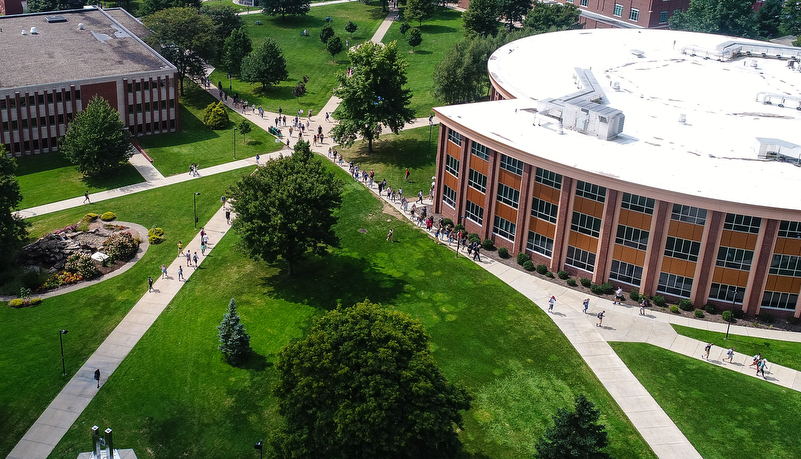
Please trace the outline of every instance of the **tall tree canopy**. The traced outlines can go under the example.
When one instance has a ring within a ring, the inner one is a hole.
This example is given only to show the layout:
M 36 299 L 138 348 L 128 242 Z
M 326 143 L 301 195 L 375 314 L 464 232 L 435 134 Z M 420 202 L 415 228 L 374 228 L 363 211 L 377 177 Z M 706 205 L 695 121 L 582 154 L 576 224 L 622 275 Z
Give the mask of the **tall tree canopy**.
M 464 27 L 464 32 L 467 37 L 482 36 L 495 36 L 499 30 L 500 24 L 498 20 L 499 13 L 498 0 L 471 0 L 467 9 L 462 16 Z
M 325 246 L 339 244 L 333 228 L 337 220 L 333 212 L 341 206 L 343 185 L 311 152 L 308 142 L 299 141 L 295 146 L 293 155 L 268 162 L 254 173 L 245 176 L 231 188 L 232 205 L 237 215 L 232 227 L 241 237 L 241 249 L 251 258 L 274 262 L 280 257 L 287 265 L 287 274 L 292 275 L 295 267 L 308 252 L 318 253 L 325 250 Z
M 749 0 L 692 0 L 688 10 L 676 12 L 669 18 L 669 28 L 676 30 L 709 33 L 751 38 L 757 35 L 755 15 L 752 6 L 753 2 Z
M 405 8 L 403 11 L 404 18 L 410 21 L 418 21 L 418 25 L 421 26 L 423 20 L 428 19 L 434 12 L 437 5 L 430 0 L 407 0 Z
M 252 52 L 252 43 L 247 31 L 247 27 L 242 27 L 233 31 L 229 37 L 225 40 L 223 51 L 223 64 L 228 71 L 233 75 L 241 76 L 241 70 L 242 64 L 246 56 Z
M 431 356 L 429 338 L 421 322 L 405 314 L 366 301 L 347 308 L 340 307 L 317 319 L 305 337 L 286 346 L 279 352 L 276 367 L 279 375 L 275 391 L 280 400 L 279 411 L 286 421 L 274 442 L 279 457 L 301 459 L 325 458 L 334 459 L 423 459 L 453 458 L 460 443 L 454 428 L 462 425 L 461 411 L 469 409 L 471 398 L 465 389 L 447 380 Z
M 766 0 L 756 13 L 757 31 L 759 37 L 765 39 L 775 38 L 781 35 L 780 30 L 782 24 L 783 12 L 782 0 Z
M 525 29 L 532 34 L 574 29 L 582 28 L 584 26 L 578 22 L 580 17 L 580 10 L 574 4 L 548 3 L 538 2 L 534 3 L 533 7 L 526 16 L 523 24 Z
M 797 36 L 801 35 L 801 2 L 790 0 L 785 2 L 784 3 L 782 14 L 782 25 L 784 30 L 788 33 Z
M 230 36 L 233 31 L 244 27 L 244 23 L 242 16 L 238 15 L 238 9 L 230 4 L 223 4 L 211 1 L 205 1 L 200 8 L 201 14 L 210 18 L 215 27 L 214 33 L 215 55 L 223 58 L 224 52 L 223 48 L 226 39 Z
M 259 5 L 263 8 L 263 12 L 272 16 L 281 15 L 283 19 L 287 15 L 293 16 L 305 15 L 310 11 L 310 0 L 259 0 Z
M 280 83 L 288 78 L 288 73 L 286 67 L 286 60 L 278 44 L 271 38 L 265 38 L 257 48 L 244 58 L 241 67 L 242 81 L 261 83 L 263 88 Z
M 27 13 L 33 13 L 55 11 L 63 10 L 78 9 L 83 8 L 86 4 L 86 0 L 28 0 Z
M 197 12 L 201 7 L 202 0 L 143 0 L 143 1 L 139 8 L 138 13 L 143 17 L 156 13 L 156 12 L 170 8 L 193 8 Z
M 574 412 L 559 408 L 553 417 L 554 426 L 547 429 L 535 446 L 536 450 L 535 459 L 555 459 L 572 458 L 595 459 L 611 459 L 610 455 L 599 450 L 608 445 L 607 433 L 604 425 L 598 423 L 600 411 L 582 394 L 575 398 Z
M 350 77 L 342 73 L 336 74 L 340 86 L 333 91 L 342 101 L 332 116 L 340 122 L 331 131 L 341 144 L 351 145 L 359 135 L 368 141 L 369 151 L 372 152 L 373 140 L 379 137 L 382 125 L 386 125 L 396 135 L 415 116 L 410 107 L 411 91 L 405 88 L 407 62 L 398 55 L 397 43 L 393 41 L 386 45 L 367 42 L 356 47 L 349 52 L 353 70 Z
M 132 154 L 132 147 L 130 143 L 130 135 L 118 113 L 105 99 L 95 96 L 70 124 L 66 134 L 61 140 L 59 148 L 62 154 L 76 166 L 81 173 L 87 176 L 97 176 L 125 165 Z
M 433 76 L 434 84 L 433 92 L 437 99 L 447 104 L 470 102 L 478 100 L 486 96 L 489 89 L 489 80 L 487 70 L 487 63 L 490 56 L 496 49 L 504 43 L 508 34 L 504 32 L 494 38 L 490 36 L 478 36 L 458 42 L 446 52 L 441 61 L 436 65 Z
M 15 174 L 16 170 L 16 161 L 8 156 L 3 145 L 0 145 L 0 272 L 9 267 L 11 259 L 19 243 L 27 236 L 27 222 L 15 215 L 15 211 L 23 197 Z
M 214 45 L 214 25 L 209 17 L 198 14 L 195 8 L 170 8 L 159 11 L 144 18 L 143 23 L 152 32 L 145 40 L 158 51 L 177 68 L 180 86 L 180 94 L 184 95 L 184 78 L 199 78 L 205 76 L 205 60 L 213 53 Z
M 498 2 L 500 15 L 505 18 L 510 32 L 514 27 L 514 22 L 522 22 L 523 18 L 529 11 L 532 7 L 532 0 L 499 0 Z

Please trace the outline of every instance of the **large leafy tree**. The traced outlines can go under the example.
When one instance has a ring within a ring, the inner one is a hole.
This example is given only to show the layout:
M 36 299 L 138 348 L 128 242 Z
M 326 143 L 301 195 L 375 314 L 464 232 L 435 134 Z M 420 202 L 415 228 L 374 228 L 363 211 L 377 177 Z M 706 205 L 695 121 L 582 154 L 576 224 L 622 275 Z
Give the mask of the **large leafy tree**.
M 489 87 L 489 81 L 487 71 L 487 63 L 490 56 L 497 48 L 505 42 L 507 34 L 503 33 L 496 38 L 489 36 L 479 36 L 457 42 L 443 57 L 435 68 L 433 77 L 434 83 L 433 93 L 436 98 L 444 103 L 449 104 L 468 102 L 479 100 L 487 94 Z M 519 36 L 516 32 L 513 36 Z
M 241 28 L 234 30 L 231 34 L 225 41 L 223 55 L 223 64 L 230 73 L 237 76 L 241 74 L 241 68 L 244 60 L 252 51 L 252 43 L 245 26 Z
M 428 19 L 434 12 L 437 5 L 430 0 L 407 0 L 405 8 L 403 12 L 405 19 L 412 21 L 418 21 L 418 25 L 421 26 L 423 20 Z
M 287 264 L 287 274 L 291 275 L 297 265 L 308 252 L 320 253 L 328 246 L 338 245 L 338 239 L 333 228 L 337 220 L 333 212 L 341 206 L 343 185 L 312 153 L 307 142 L 299 141 L 295 146 L 293 155 L 268 162 L 253 174 L 244 177 L 232 187 L 230 195 L 237 217 L 232 227 L 242 238 L 240 247 L 251 258 L 274 262 L 280 257 Z
M 757 33 L 760 38 L 768 39 L 780 36 L 780 28 L 782 24 L 782 0 L 766 0 L 756 13 Z
M 105 99 L 95 96 L 70 124 L 66 134 L 61 140 L 59 148 L 63 155 L 75 165 L 81 173 L 87 176 L 97 176 L 125 165 L 132 154 L 132 148 L 130 142 L 130 135 L 121 119 L 119 114 Z
M 756 20 L 751 1 L 747 0 L 692 0 L 689 9 L 673 14 L 669 20 L 669 27 L 672 29 L 734 36 L 739 37 L 755 37 L 757 33 Z
M 340 122 L 331 130 L 338 142 L 349 146 L 359 136 L 368 141 L 368 150 L 372 153 L 373 141 L 379 137 L 383 124 L 396 134 L 415 116 L 410 107 L 411 91 L 405 88 L 407 62 L 399 56 L 396 41 L 385 45 L 366 42 L 356 47 L 349 52 L 352 70 L 350 78 L 343 73 L 336 75 L 340 86 L 334 90 L 334 94 L 342 100 L 339 106 L 332 116 Z
M 259 4 L 263 9 L 264 13 L 274 16 L 281 14 L 282 18 L 288 15 L 292 16 L 305 15 L 310 11 L 310 0 L 260 0 Z
M 201 7 L 202 0 L 144 0 L 138 10 L 139 15 L 144 17 L 155 13 L 159 11 L 171 8 L 184 8 L 182 7 L 193 8 L 197 12 Z
M 227 38 L 231 36 L 232 32 L 244 27 L 244 22 L 241 16 L 238 15 L 238 9 L 230 4 L 223 4 L 211 1 L 205 1 L 202 5 L 200 10 L 201 14 L 210 18 L 215 27 L 214 34 L 214 47 L 215 55 L 224 59 L 224 44 Z
M 532 0 L 499 0 L 498 3 L 500 15 L 504 17 L 508 25 L 509 30 L 514 29 L 514 22 L 521 22 L 523 18 L 529 11 L 532 7 Z
M 500 25 L 498 21 L 499 9 L 498 4 L 498 0 L 471 0 L 467 9 L 462 16 L 464 27 L 464 32 L 466 36 L 471 38 L 477 36 L 496 36 Z
M 471 398 L 464 388 L 447 380 L 431 355 L 429 338 L 421 322 L 405 314 L 366 301 L 347 308 L 341 306 L 316 320 L 305 337 L 286 346 L 279 352 L 276 367 L 279 375 L 275 391 L 280 400 L 279 411 L 286 421 L 274 442 L 278 457 L 301 459 L 323 458 L 348 459 L 453 458 L 460 443 L 454 428 L 462 425 L 462 411 L 469 409 Z
M 9 266 L 11 259 L 21 240 L 27 236 L 27 223 L 15 214 L 16 209 L 23 197 L 15 174 L 16 170 L 16 161 L 8 157 L 3 145 L 0 145 L 0 272 Z
M 271 38 L 266 38 L 257 48 L 244 58 L 241 68 L 241 73 L 243 81 L 261 83 L 263 88 L 269 87 L 287 79 L 288 75 L 286 67 L 286 60 L 278 44 Z
M 789 0 L 784 3 L 782 11 L 782 28 L 788 33 L 797 36 L 801 35 L 801 1 L 793 0 Z
M 600 411 L 596 409 L 593 403 L 587 400 L 584 394 L 580 394 L 575 400 L 574 412 L 559 408 L 553 418 L 555 426 L 547 428 L 535 447 L 536 451 L 534 458 L 539 459 L 555 459 L 572 458 L 595 459 L 610 459 L 610 455 L 599 450 L 608 445 L 607 433 L 604 425 L 598 423 L 600 416 Z
M 180 94 L 184 94 L 184 78 L 199 78 L 205 75 L 205 59 L 213 55 L 214 43 L 214 25 L 209 17 L 198 14 L 195 8 L 167 8 L 144 18 L 143 23 L 152 32 L 145 40 L 158 51 L 177 68 L 180 86 Z
M 340 37 L 334 36 L 329 39 L 326 43 L 326 48 L 328 52 L 332 55 L 332 63 L 336 62 L 335 61 L 335 56 L 340 53 L 344 50 L 344 45 Z
M 27 6 L 27 13 L 33 13 L 54 11 L 76 9 L 82 9 L 87 2 L 83 0 L 29 0 Z
M 580 10 L 574 4 L 548 3 L 538 2 L 534 3 L 533 7 L 526 16 L 523 24 L 525 29 L 532 34 L 574 29 L 582 28 L 584 26 L 578 22 L 580 17 Z

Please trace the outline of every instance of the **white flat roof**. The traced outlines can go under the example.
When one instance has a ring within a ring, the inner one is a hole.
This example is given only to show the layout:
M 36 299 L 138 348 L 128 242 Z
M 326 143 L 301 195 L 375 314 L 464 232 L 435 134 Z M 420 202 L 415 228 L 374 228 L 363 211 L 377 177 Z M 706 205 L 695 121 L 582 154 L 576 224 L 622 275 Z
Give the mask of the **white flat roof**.
M 492 56 L 487 67 L 494 80 L 517 99 L 512 100 L 440 107 L 435 111 L 473 131 L 527 153 L 580 170 L 624 181 L 697 197 L 791 210 L 801 210 L 801 200 L 795 195 L 801 188 L 801 168 L 789 163 L 757 159 L 757 138 L 778 139 L 784 146 L 801 145 L 801 113 L 798 100 L 787 100 L 785 109 L 757 101 L 758 92 L 787 95 L 801 100 L 801 72 L 788 68 L 788 60 L 744 57 L 722 62 L 705 58 L 704 49 L 714 51 L 718 45 L 732 40 L 763 45 L 767 43 L 715 35 L 659 30 L 596 29 L 549 33 L 525 38 L 500 47 Z M 606 141 L 566 129 L 560 136 L 557 121 L 524 110 L 537 108 L 537 100 L 560 97 L 577 91 L 573 76 L 575 67 L 590 69 L 605 92 L 603 104 L 622 111 L 626 117 L 623 132 L 616 140 Z M 687 47 L 694 47 L 697 57 L 681 53 Z M 620 90 L 613 90 L 612 82 L 619 82 Z M 678 121 L 681 114 L 686 115 L 685 125 Z M 642 51 L 642 57 L 637 57 L 632 50 Z

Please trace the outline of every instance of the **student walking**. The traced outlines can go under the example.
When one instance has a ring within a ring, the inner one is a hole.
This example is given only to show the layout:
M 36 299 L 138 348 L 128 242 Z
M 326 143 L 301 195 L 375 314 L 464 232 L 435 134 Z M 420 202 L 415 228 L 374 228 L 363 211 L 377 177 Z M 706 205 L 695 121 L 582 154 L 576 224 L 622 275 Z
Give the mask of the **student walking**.
M 153 290 L 153 280 L 151 276 L 148 277 L 148 282 L 149 288 L 148 292 L 152 292 Z
M 167 276 L 167 268 L 165 264 L 163 264 L 161 265 L 162 279 L 165 279 Z
M 734 349 L 732 346 L 727 352 L 727 358 L 729 359 L 730 363 L 732 363 L 734 354 Z
M 758 354 L 753 356 L 753 359 L 752 364 L 749 365 L 749 367 L 757 366 L 759 362 L 760 362 L 762 358 L 761 353 Z
M 178 279 L 179 281 L 184 280 L 183 271 L 182 272 L 182 268 L 179 264 L 178 269 Z
M 759 376 L 760 371 L 762 374 L 763 379 L 767 379 L 765 375 L 765 371 L 768 361 L 764 358 L 762 358 L 759 362 L 757 366 L 757 370 L 756 375 Z
M 97 382 L 97 388 L 101 387 L 100 386 L 101 373 L 100 369 L 96 369 L 96 370 L 94 373 L 94 378 Z
M 226 221 L 230 226 L 230 216 L 231 214 L 229 209 L 226 209 L 225 214 Z
M 702 355 L 702 358 L 704 358 L 708 361 L 712 346 L 713 346 L 713 343 L 709 343 L 704 347 L 705 354 Z
M 183 256 L 184 255 L 183 250 L 183 245 L 181 240 L 179 240 L 177 244 L 177 245 L 179 249 L 179 256 Z
M 410 172 L 408 168 L 408 166 L 405 170 L 405 182 L 408 182 L 410 176 Z
M 589 305 L 589 298 L 586 298 L 583 302 L 583 310 L 584 314 L 587 314 L 588 309 Z
M 422 203 L 423 201 L 423 193 L 421 189 L 418 193 L 418 203 Z
M 201 255 L 204 256 L 205 256 L 205 252 L 207 247 L 204 241 L 201 245 Z
M 193 259 L 194 264 L 194 268 L 197 268 L 198 264 L 198 256 L 197 252 L 194 252 Z
M 640 308 L 639 313 L 641 315 L 646 315 L 646 301 L 647 300 L 643 299 L 640 304 Z
M 548 302 L 549 304 L 548 311 L 549 313 L 553 313 L 553 309 L 556 302 L 556 300 L 555 296 L 551 296 L 551 297 Z
M 89 196 L 88 189 L 85 193 L 85 201 L 84 199 L 83 203 L 87 203 L 91 204 L 91 202 Z
M 187 267 L 191 266 L 191 253 L 188 249 L 185 254 L 186 259 L 186 263 Z
M 473 251 L 474 255 L 473 256 L 473 261 L 476 261 L 481 262 L 480 255 L 480 244 L 477 242 L 474 243 Z
M 602 326 L 602 322 L 605 314 L 605 310 L 602 310 L 601 312 L 597 314 L 597 317 L 599 321 L 597 325 L 595 326 L 600 327 Z
M 394 243 L 393 236 L 394 229 L 390 229 L 386 240 Z

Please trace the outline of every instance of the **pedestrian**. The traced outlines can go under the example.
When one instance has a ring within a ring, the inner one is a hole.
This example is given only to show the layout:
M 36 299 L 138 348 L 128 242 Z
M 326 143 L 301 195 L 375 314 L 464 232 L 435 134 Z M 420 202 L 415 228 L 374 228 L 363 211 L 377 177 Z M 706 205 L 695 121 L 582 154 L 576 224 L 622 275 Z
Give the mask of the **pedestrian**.
M 97 382 L 97 388 L 101 387 L 100 386 L 101 373 L 100 369 L 96 369 L 96 370 L 94 373 L 94 378 Z
M 749 365 L 749 367 L 757 366 L 762 357 L 760 352 L 759 354 L 753 356 L 753 359 L 752 364 Z
M 231 214 L 229 209 L 226 209 L 225 212 L 225 216 L 227 224 L 231 225 L 230 224 L 230 216 Z
M 457 246 L 455 258 L 457 258 L 459 257 L 459 253 L 461 240 L 459 239 L 457 239 Z
M 551 296 L 551 297 L 548 302 L 549 304 L 548 311 L 549 313 L 553 313 L 553 311 L 556 300 L 555 296 Z
M 473 252 L 474 250 L 473 260 L 479 262 L 481 262 L 480 255 L 480 244 L 477 242 L 475 242 Z
M 260 156 L 261 155 L 257 154 L 255 160 L 256 158 L 256 164 L 258 167 L 260 160 Z
M 588 309 L 589 305 L 589 298 L 586 298 L 583 302 L 584 311 L 583 309 L 584 314 L 587 314 Z
M 642 315 L 646 315 L 646 301 L 647 300 L 643 299 L 640 304 L 640 309 L 639 314 Z
M 148 279 L 149 288 L 148 292 L 152 292 L 153 290 L 153 280 L 151 276 L 149 276 Z
M 468 256 L 471 256 L 473 248 L 473 244 L 471 242 L 470 244 L 466 244 L 467 252 Z
M 193 259 L 194 264 L 194 268 L 197 268 L 198 264 L 198 256 L 197 252 L 194 252 Z
M 161 267 L 162 275 L 162 279 L 165 279 L 167 276 L 167 268 L 165 264 L 162 264 Z
M 394 242 L 393 235 L 394 229 L 390 229 L 386 239 L 387 241 Z
M 206 245 L 204 241 L 202 244 L 201 242 L 201 255 L 204 256 L 205 256 L 205 251 L 207 246 Z
M 407 167 L 405 171 L 405 182 L 408 182 L 410 174 L 408 167 Z
M 205 229 L 205 227 L 202 227 L 200 232 L 201 240 L 201 242 L 203 238 L 206 234 Z
M 624 298 L 622 292 L 622 288 L 620 287 L 619 286 L 615 293 L 615 302 L 614 300 L 613 304 L 622 304 L 622 302 L 621 302 Z
M 89 196 L 88 189 L 85 193 L 85 201 L 84 199 L 83 203 L 91 203 Z
M 734 349 L 732 346 L 727 352 L 727 356 L 730 362 L 731 363 L 732 363 L 734 354 Z
M 180 255 L 178 256 L 183 256 L 183 245 L 181 240 L 179 240 L 177 244 L 179 249 Z
M 191 254 L 189 250 L 187 250 L 185 254 L 186 258 L 186 263 L 187 267 L 191 266 Z
M 765 375 L 765 370 L 767 366 L 767 362 L 766 358 L 762 358 L 759 362 L 757 367 L 757 371 L 756 375 L 758 376 L 761 371 L 763 379 L 767 379 Z
M 597 314 L 597 317 L 599 321 L 597 325 L 595 326 L 601 327 L 605 312 L 605 310 L 603 310 Z
M 422 203 L 423 201 L 423 193 L 421 189 L 418 193 L 418 203 Z
M 184 280 L 183 271 L 181 266 L 179 264 L 178 269 L 178 279 L 179 281 Z
M 705 354 L 702 355 L 702 358 L 704 358 L 708 361 L 712 346 L 713 346 L 713 343 L 709 343 L 704 347 Z

